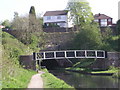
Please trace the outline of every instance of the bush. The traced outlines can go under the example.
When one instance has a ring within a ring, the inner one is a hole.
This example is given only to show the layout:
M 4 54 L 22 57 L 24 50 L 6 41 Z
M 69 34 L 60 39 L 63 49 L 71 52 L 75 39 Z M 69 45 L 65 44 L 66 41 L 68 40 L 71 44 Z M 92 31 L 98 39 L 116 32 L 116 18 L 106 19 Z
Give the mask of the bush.
M 73 41 L 73 48 L 76 49 L 81 49 L 85 50 L 90 49 L 100 49 L 102 45 L 102 39 L 100 34 L 100 30 L 97 28 L 96 24 L 89 24 L 91 25 L 86 25 L 80 30 L 76 36 Z

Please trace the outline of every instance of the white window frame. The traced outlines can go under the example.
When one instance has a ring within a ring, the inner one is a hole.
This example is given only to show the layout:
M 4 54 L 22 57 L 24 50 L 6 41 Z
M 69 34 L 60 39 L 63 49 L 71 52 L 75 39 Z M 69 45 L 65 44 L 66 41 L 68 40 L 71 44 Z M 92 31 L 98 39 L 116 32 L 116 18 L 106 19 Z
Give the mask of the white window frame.
M 101 19 L 101 26 L 107 26 L 107 19 Z
M 97 19 L 93 20 L 96 22 L 99 22 L 99 20 Z

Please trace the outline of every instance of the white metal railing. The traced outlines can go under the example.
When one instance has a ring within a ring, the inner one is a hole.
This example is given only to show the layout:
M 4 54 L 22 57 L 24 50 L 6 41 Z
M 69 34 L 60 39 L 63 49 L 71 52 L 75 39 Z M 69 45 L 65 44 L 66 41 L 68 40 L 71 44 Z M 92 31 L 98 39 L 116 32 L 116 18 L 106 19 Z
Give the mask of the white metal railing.
M 63 50 L 59 51 L 47 51 L 36 53 L 35 52 L 33 56 L 35 60 L 40 60 L 51 59 L 55 59 L 70 58 L 105 58 L 105 51 L 101 50 Z

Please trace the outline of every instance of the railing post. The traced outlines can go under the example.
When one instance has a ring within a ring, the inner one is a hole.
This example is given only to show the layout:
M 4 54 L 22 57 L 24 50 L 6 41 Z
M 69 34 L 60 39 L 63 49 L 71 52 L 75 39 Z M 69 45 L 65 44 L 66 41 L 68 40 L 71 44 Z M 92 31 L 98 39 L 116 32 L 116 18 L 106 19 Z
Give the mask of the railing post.
M 95 51 L 95 56 L 97 59 L 97 51 Z
M 76 58 L 77 57 L 76 52 L 77 51 L 74 51 L 75 57 Z
M 87 58 L 87 51 L 85 49 L 85 58 Z
M 45 52 L 43 52 L 43 56 L 44 60 L 46 57 L 45 56 Z
M 54 58 L 56 58 L 56 52 L 54 52 Z
M 67 58 L 67 54 L 65 50 L 64 52 L 65 56 L 65 58 Z

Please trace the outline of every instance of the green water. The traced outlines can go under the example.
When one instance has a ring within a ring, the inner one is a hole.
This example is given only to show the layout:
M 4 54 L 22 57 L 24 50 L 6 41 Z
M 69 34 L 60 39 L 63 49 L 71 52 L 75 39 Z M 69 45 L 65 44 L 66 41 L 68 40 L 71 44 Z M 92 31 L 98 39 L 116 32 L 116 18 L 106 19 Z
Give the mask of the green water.
M 119 80 L 116 78 L 112 78 L 112 76 L 102 76 L 88 75 L 78 73 L 65 71 L 53 70 L 51 71 L 49 72 L 51 72 L 57 77 L 64 80 L 66 83 L 76 88 L 120 88 L 120 82 L 119 84 L 120 81 L 120 80 Z

